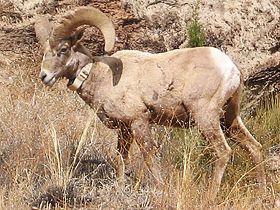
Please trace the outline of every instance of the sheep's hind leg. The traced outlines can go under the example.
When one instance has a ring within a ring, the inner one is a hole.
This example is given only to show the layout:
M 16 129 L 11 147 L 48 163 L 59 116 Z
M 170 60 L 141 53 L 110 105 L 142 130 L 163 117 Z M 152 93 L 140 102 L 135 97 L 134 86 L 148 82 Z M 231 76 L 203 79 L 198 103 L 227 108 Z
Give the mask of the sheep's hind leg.
M 131 145 L 133 141 L 133 135 L 130 128 L 125 126 L 122 126 L 118 131 L 118 144 L 117 146 L 118 152 L 115 163 L 116 164 L 115 169 L 116 167 L 116 175 L 119 180 L 124 181 L 125 166 L 127 165 L 129 158 L 129 150 Z
M 265 171 L 263 163 L 263 158 L 261 152 L 261 144 L 255 140 L 255 139 L 246 128 L 241 119 L 238 115 L 232 122 L 228 130 L 228 134 L 232 139 L 233 140 L 237 141 L 241 147 L 242 148 L 249 153 L 249 155 L 253 162 L 257 173 L 257 181 L 262 190 L 265 191 L 266 189 L 266 182 Z
M 133 133 L 136 141 L 140 149 L 144 159 L 146 165 L 148 170 L 152 176 L 158 186 L 160 186 L 163 184 L 162 181 L 159 168 L 157 164 L 154 163 L 155 154 L 157 150 L 157 148 L 155 143 L 152 137 L 152 134 L 148 120 L 141 119 L 137 119 L 132 122 L 131 127 Z M 138 182 L 137 182 L 135 187 L 138 188 L 141 181 L 143 170 L 142 168 L 141 171 L 138 175 Z
M 207 194 L 208 202 L 211 204 L 213 204 L 218 192 L 220 188 L 222 178 L 229 159 L 232 151 L 227 142 L 220 126 L 219 118 L 215 111 L 210 110 L 206 112 L 201 113 L 197 113 L 194 117 L 199 129 L 214 151 L 217 159 L 216 159 L 212 173 L 211 181 L 210 181 Z
M 257 180 L 260 185 L 260 186 L 265 192 L 266 184 L 266 180 L 265 173 L 261 151 L 261 144 L 252 136 L 243 123 L 239 115 L 240 110 L 239 99 L 240 94 L 238 90 L 230 100 L 228 104 L 227 105 L 225 112 L 225 123 L 227 135 L 235 141 L 239 143 L 242 148 L 249 153 L 249 155 L 253 162 L 255 166 L 255 169 L 258 175 L 258 176 Z

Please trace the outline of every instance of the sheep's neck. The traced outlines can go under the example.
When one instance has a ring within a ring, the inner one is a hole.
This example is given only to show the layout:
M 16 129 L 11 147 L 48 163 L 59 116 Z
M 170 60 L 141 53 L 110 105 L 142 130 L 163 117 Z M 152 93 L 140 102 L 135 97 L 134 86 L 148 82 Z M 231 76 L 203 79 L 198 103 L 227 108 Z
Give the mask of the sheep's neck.
M 106 65 L 105 65 L 98 62 L 94 63 L 91 71 L 88 77 L 85 81 L 82 86 L 77 92 L 82 99 L 92 108 L 96 110 L 99 110 L 103 103 L 103 94 L 102 92 L 104 84 L 108 84 L 108 81 L 112 79 L 112 78 L 107 76 L 111 74 L 111 72 L 109 69 L 105 67 Z
M 76 51 L 75 56 L 72 57 L 70 63 L 69 61 L 70 65 L 66 68 L 68 68 L 67 72 L 66 77 L 69 81 L 68 85 L 72 83 L 80 72 L 82 68 L 88 64 L 88 63 L 92 62 L 92 59 L 86 55 L 82 53 Z

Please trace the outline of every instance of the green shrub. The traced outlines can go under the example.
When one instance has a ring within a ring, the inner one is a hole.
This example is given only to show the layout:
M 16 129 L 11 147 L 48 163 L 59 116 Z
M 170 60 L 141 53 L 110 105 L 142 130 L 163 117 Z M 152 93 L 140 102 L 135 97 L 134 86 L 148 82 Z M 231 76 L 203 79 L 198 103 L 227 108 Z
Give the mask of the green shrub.
M 191 48 L 196 47 L 203 47 L 201 46 L 205 45 L 205 32 L 202 25 L 199 21 L 199 15 L 200 3 L 202 3 L 198 0 L 193 10 L 192 19 L 189 24 L 187 28 L 188 41 L 188 45 L 187 46 Z

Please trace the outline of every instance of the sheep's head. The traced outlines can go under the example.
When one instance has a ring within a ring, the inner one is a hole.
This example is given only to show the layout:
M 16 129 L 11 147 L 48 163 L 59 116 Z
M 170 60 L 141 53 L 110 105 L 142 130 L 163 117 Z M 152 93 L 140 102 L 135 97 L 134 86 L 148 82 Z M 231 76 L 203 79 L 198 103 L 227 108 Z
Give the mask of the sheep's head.
M 79 26 L 86 25 L 94 26 L 100 29 L 104 36 L 105 40 L 105 51 L 110 51 L 114 47 L 115 37 L 115 32 L 114 27 L 110 19 L 103 13 L 97 9 L 89 7 L 80 7 L 62 16 L 58 22 L 53 28 L 47 18 L 43 17 L 36 22 L 35 27 L 36 35 L 39 41 L 44 47 L 44 54 L 41 67 L 40 77 L 44 84 L 51 86 L 61 77 L 66 77 L 70 79 L 72 75 L 76 73 L 82 59 L 91 57 L 90 53 L 86 49 L 82 47 L 79 41 L 82 37 L 84 28 L 77 29 Z

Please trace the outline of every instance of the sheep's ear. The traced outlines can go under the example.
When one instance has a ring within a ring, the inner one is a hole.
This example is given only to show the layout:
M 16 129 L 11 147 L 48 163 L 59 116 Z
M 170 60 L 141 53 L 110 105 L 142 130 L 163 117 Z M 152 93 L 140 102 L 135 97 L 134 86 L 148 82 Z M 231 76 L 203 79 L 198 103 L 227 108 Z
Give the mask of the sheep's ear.
M 121 60 L 122 59 L 120 59 L 113 57 L 99 56 L 95 56 L 94 55 L 93 60 L 97 62 L 101 62 L 107 65 L 108 65 L 112 72 L 113 76 L 113 86 L 117 85 L 120 80 L 122 73 L 123 68 L 123 64 Z

